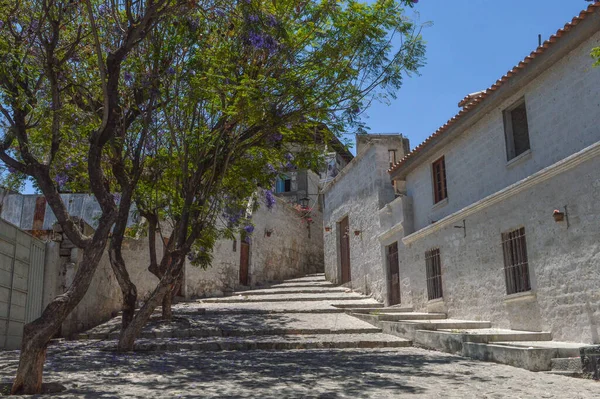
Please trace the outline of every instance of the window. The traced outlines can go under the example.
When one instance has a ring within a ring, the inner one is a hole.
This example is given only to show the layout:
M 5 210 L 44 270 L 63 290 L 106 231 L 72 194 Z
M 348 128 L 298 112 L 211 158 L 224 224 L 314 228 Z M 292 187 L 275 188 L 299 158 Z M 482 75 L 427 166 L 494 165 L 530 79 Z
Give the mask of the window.
M 434 204 L 435 204 L 447 198 L 446 170 L 445 169 L 445 161 L 444 157 L 442 157 L 436 161 L 432 165 L 433 180 L 434 196 Z
M 522 154 L 530 149 L 529 133 L 528 128 L 526 105 L 524 99 L 515 105 L 504 111 L 504 122 L 506 143 L 507 155 L 507 160 L 510 160 Z
M 429 300 L 437 299 L 443 297 L 442 284 L 441 268 L 440 253 L 439 249 L 433 249 L 425 252 L 426 268 L 426 273 L 428 297 Z
M 525 228 L 520 228 L 506 233 L 502 233 L 502 241 L 504 260 L 504 265 L 506 289 L 508 295 L 531 290 L 529 274 L 525 232 Z
M 391 150 L 388 150 L 389 156 L 389 166 L 392 167 L 396 164 L 397 159 L 396 158 L 396 154 L 397 150 L 393 149 L 389 149 Z
M 285 175 L 281 175 L 283 176 L 277 178 L 276 183 L 276 193 L 281 193 L 290 192 L 291 190 L 291 179 Z

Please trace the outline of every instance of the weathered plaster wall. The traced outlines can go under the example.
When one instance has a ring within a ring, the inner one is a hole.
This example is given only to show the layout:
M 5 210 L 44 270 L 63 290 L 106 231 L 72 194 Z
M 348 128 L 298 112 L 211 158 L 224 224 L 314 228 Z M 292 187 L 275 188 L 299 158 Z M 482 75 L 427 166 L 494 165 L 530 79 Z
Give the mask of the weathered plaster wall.
M 597 116 L 600 109 L 600 68 L 593 68 L 589 55 L 590 49 L 600 45 L 600 33 L 597 33 L 497 107 L 453 141 L 436 152 L 408 175 L 406 182 L 408 194 L 414 198 L 415 226 L 417 230 L 530 175 L 590 145 L 599 139 Z M 527 110 L 531 152 L 517 163 L 507 164 L 503 118 L 502 112 L 521 98 L 525 98 Z M 445 155 L 448 192 L 448 203 L 434 207 L 431 173 L 431 163 Z
M 339 238 L 341 233 L 338 229 L 338 223 L 348 215 L 350 230 L 350 248 L 351 288 L 366 294 L 371 294 L 379 300 L 383 299 L 385 288 L 385 278 L 382 254 L 378 236 L 381 232 L 379 220 L 379 209 L 394 199 L 394 191 L 387 170 L 389 166 L 389 149 L 397 149 L 397 157 L 402 157 L 404 148 L 408 146 L 407 140 L 398 135 L 383 136 L 379 135 L 358 136 L 359 153 L 324 190 L 324 226 L 331 227 L 331 232 L 325 232 L 325 270 L 326 278 L 337 283 L 341 282 L 341 271 L 339 257 Z M 357 237 L 354 233 L 355 229 L 361 232 Z
M 600 343 L 600 187 L 600 156 L 595 158 L 465 218 L 467 237 L 451 224 L 400 249 L 401 256 L 401 293 L 403 303 L 412 304 L 416 310 L 446 310 L 451 318 L 488 320 L 500 327 L 527 330 L 543 330 L 552 332 L 554 339 L 579 342 Z M 501 240 L 501 232 L 525 226 L 533 296 L 510 300 L 506 297 Z M 443 303 L 427 304 L 424 254 L 426 250 L 440 247 L 444 298 Z M 557 223 L 552 218 L 553 209 L 568 207 L 569 229 L 565 222 Z
M 307 222 L 302 223 L 300 215 L 296 210 L 286 203 L 285 199 L 276 197 L 276 205 L 270 211 L 264 204 L 251 216 L 255 228 L 251 240 L 250 248 L 249 281 L 252 286 L 323 271 L 323 252 L 322 215 L 316 206 L 311 214 L 313 220 L 310 226 L 310 239 Z M 210 296 L 219 296 L 239 286 L 240 252 L 240 237 L 237 236 L 235 243 L 231 240 L 218 240 L 214 250 L 214 260 L 212 265 L 205 271 L 186 262 L 185 277 L 185 290 L 184 295 L 188 298 Z M 271 231 L 271 235 L 267 238 L 266 230 Z

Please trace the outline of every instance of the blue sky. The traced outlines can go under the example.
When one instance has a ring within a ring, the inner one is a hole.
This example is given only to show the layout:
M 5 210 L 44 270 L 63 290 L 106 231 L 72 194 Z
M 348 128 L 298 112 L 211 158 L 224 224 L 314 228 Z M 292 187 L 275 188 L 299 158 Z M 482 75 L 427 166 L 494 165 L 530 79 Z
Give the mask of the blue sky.
M 545 40 L 590 4 L 583 0 L 547 0 L 543 1 L 527 0 L 420 0 L 408 14 L 417 17 L 420 23 L 433 22 L 432 26 L 424 28 L 423 35 L 427 45 L 427 65 L 421 69 L 421 76 L 407 77 L 395 100 L 390 105 L 375 103 L 366 111 L 364 120 L 372 133 L 402 133 L 410 139 L 411 149 L 416 146 L 458 112 L 458 103 L 465 95 L 487 88 L 536 48 L 538 43 L 538 33 Z

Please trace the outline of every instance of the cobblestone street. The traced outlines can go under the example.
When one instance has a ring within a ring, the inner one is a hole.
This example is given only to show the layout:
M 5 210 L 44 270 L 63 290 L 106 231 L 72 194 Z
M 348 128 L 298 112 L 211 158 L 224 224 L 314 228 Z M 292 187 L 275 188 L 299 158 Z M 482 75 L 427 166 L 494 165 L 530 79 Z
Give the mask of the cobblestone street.
M 600 398 L 600 384 L 595 381 L 527 371 L 519 368 L 476 361 L 453 355 L 411 347 L 409 341 L 379 332 L 370 324 L 345 314 L 342 309 L 333 306 L 374 306 L 376 301 L 338 288 L 324 286 L 311 294 L 294 292 L 296 285 L 315 285 L 311 277 L 280 285 L 274 293 L 275 301 L 255 290 L 224 298 L 182 303 L 174 307 L 175 320 L 171 323 L 162 323 L 156 317 L 146 328 L 133 353 L 121 354 L 112 351 L 119 323 L 118 317 L 79 336 L 77 340 L 56 342 L 50 346 L 45 369 L 45 382 L 62 384 L 67 390 L 57 394 L 43 396 L 57 398 L 387 398 L 405 397 L 426 398 Z M 5 390 L 16 372 L 18 351 L 0 352 L 0 381 Z
M 399 397 L 438 398 L 599 398 L 600 384 L 592 381 L 532 372 L 512 367 L 468 360 L 461 357 L 413 348 L 381 349 L 198 352 L 194 351 L 182 351 L 147 354 L 117 355 L 90 348 L 79 348 L 51 354 L 46 367 L 46 381 L 58 381 L 67 387 L 67 391 L 55 397 L 66 398 L 279 398 L 391 398 Z M 14 364 L 2 368 L 0 375 L 3 381 L 9 381 L 15 369 Z M 3 353 L 3 361 L 8 353 Z

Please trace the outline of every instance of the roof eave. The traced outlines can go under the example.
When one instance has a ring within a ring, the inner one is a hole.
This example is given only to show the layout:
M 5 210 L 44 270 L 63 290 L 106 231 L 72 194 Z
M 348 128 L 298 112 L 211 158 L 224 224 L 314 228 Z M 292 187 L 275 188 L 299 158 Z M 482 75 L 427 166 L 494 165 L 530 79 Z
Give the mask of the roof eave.
M 496 82 L 493 86 L 486 90 L 487 95 L 476 99 L 464 108 L 436 132 L 417 147 L 410 156 L 402 160 L 388 171 L 393 180 L 404 180 L 407 174 L 423 162 L 442 145 L 449 143 L 474 124 L 485 115 L 493 110 L 503 101 L 518 92 L 518 91 L 600 30 L 600 9 L 598 3 L 594 3 L 586 10 L 586 14 L 591 14 L 572 25 L 567 24 L 564 29 L 559 30 L 561 37 L 552 37 L 505 75 L 507 79 L 500 85 Z M 577 17 L 572 21 L 576 20 L 581 17 Z

